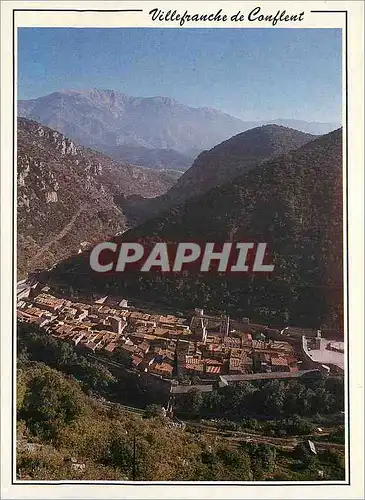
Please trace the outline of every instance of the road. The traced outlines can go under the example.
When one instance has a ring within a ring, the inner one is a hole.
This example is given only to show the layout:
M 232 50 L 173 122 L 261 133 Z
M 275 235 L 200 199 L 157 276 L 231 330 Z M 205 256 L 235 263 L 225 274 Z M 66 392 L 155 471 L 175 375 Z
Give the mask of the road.
M 116 409 L 124 412 L 131 413 L 135 414 L 139 416 L 143 416 L 145 412 L 145 410 L 138 408 L 120 404 L 119 403 L 115 403 L 107 400 L 96 398 L 92 398 L 94 399 L 99 403 L 103 405 L 105 408 L 112 409 Z
M 275 446 L 279 446 L 286 449 L 294 449 L 298 443 L 312 438 L 312 435 L 302 436 L 304 435 L 299 436 L 283 437 L 283 438 L 268 436 L 251 432 L 243 431 L 234 431 L 220 430 L 216 427 L 206 425 L 196 422 L 187 421 L 187 429 L 194 428 L 198 431 L 202 431 L 206 434 L 217 437 L 217 439 L 228 439 L 233 444 L 240 445 L 242 441 L 261 444 L 269 444 Z M 344 451 L 345 447 L 343 444 L 315 440 L 314 442 L 317 449 L 322 450 L 334 448 Z
M 32 262 L 36 260 L 38 258 L 44 253 L 49 250 L 50 247 L 56 243 L 61 239 L 64 238 L 73 227 L 77 219 L 81 213 L 85 210 L 86 206 L 87 205 L 81 205 L 81 206 L 78 210 L 72 217 L 68 223 L 63 227 L 61 231 L 57 234 L 47 243 L 42 247 L 41 248 L 38 253 L 37 252 L 31 260 L 31 262 Z
M 313 439 L 313 435 L 301 435 L 286 437 L 277 437 L 269 436 L 255 432 L 241 431 L 231 431 L 219 429 L 218 427 L 188 420 L 186 422 L 186 431 L 192 434 L 203 432 L 207 435 L 215 437 L 219 440 L 228 440 L 232 445 L 240 446 L 242 442 L 262 444 L 267 444 L 289 450 L 293 450 L 299 443 L 308 439 Z M 144 413 L 143 409 L 120 404 L 109 401 L 102 398 L 93 398 L 108 409 L 113 408 L 124 412 L 131 413 L 143 417 Z M 316 448 L 320 451 L 328 449 L 337 449 L 343 451 L 345 450 L 345 445 L 341 444 L 324 441 L 314 440 Z M 330 431 L 324 428 L 321 437 L 325 437 Z

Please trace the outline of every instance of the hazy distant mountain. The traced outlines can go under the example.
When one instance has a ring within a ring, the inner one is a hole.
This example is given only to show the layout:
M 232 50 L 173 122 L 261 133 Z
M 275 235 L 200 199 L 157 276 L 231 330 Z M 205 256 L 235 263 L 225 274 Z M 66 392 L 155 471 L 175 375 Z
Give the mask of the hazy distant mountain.
M 45 267 L 78 251 L 82 244 L 91 244 L 125 230 L 130 226 L 128 219 L 121 209 L 121 205 L 126 198 L 140 195 L 145 198 L 158 195 L 167 190 L 174 182 L 170 174 L 128 165 L 111 159 L 106 156 L 91 150 L 77 146 L 63 134 L 21 117 L 18 122 L 17 147 L 17 169 L 18 179 L 17 196 L 18 273 L 22 276 L 27 272 L 38 267 Z
M 194 148 L 201 150 L 214 145 L 242 130 L 243 121 L 213 109 L 187 107 L 167 97 L 140 98 L 126 95 L 117 91 L 92 89 L 84 91 L 60 91 L 30 101 L 19 101 L 19 115 L 34 119 L 61 132 L 84 145 L 90 147 L 118 146 L 123 145 L 163 149 L 173 149 L 181 153 Z
M 125 161 L 131 164 L 154 169 L 162 170 L 166 169 L 184 172 L 191 166 L 196 155 L 190 155 L 182 153 L 172 149 L 154 149 L 138 146 L 127 146 L 105 146 L 104 149 L 105 153 L 117 160 Z
M 57 92 L 35 99 L 18 102 L 18 115 L 32 119 L 61 132 L 82 145 L 106 152 L 116 158 L 131 162 L 131 156 L 140 156 L 141 166 L 147 166 L 149 158 L 153 166 L 160 165 L 164 168 L 173 168 L 177 161 L 181 170 L 181 162 L 185 163 L 184 170 L 190 166 L 190 160 L 185 161 L 182 157 L 177 157 L 171 150 L 193 157 L 203 150 L 208 149 L 234 135 L 267 122 L 245 121 L 211 108 L 195 108 L 183 105 L 176 101 L 167 97 L 135 97 L 126 95 L 118 91 L 93 89 L 89 90 L 66 90 Z M 291 120 L 275 120 L 275 122 L 312 133 L 325 133 L 337 127 L 332 124 L 321 124 L 302 122 L 292 124 Z M 120 156 L 126 146 L 160 151 L 148 153 L 145 149 L 143 154 L 126 149 L 126 157 Z M 166 152 L 160 150 L 170 150 Z
M 264 163 L 226 184 L 194 198 L 123 234 L 116 240 L 163 241 L 183 242 L 188 241 L 214 242 L 235 241 L 267 242 L 271 261 L 276 265 L 272 276 L 234 276 L 185 273 L 181 275 L 131 272 L 125 275 L 97 276 L 90 271 L 87 253 L 62 263 L 54 270 L 53 276 L 78 289 L 126 295 L 165 303 L 175 307 L 207 307 L 260 319 L 281 325 L 288 320 L 293 324 L 318 328 L 325 327 L 343 330 L 342 247 L 342 130 L 338 130 L 318 138 L 291 152 Z

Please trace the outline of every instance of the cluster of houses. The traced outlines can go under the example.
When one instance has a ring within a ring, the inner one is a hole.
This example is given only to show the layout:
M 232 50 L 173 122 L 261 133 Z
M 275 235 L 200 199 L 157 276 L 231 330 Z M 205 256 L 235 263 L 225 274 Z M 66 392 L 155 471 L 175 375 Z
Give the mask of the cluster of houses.
M 38 284 L 23 291 L 18 296 L 17 315 L 19 321 L 40 325 L 53 337 L 66 341 L 90 353 L 98 354 L 101 358 L 107 356 L 126 367 L 145 372 L 167 379 L 181 377 L 198 377 L 202 379 L 215 379 L 224 374 L 236 375 L 256 373 L 289 372 L 298 371 L 297 360 L 291 344 L 282 338 L 278 340 L 268 339 L 261 333 L 255 335 L 246 317 L 239 323 L 232 321 L 226 316 L 219 317 L 204 315 L 203 310 L 196 310 L 189 324 L 185 318 L 169 315 L 152 314 L 129 307 L 126 299 L 118 301 L 110 297 L 101 297 L 87 302 L 75 302 L 51 295 L 48 287 L 42 287 Z
M 291 344 L 285 341 L 255 339 L 253 333 L 243 332 L 235 332 L 228 336 L 210 335 L 203 342 L 180 341 L 177 346 L 177 374 L 182 375 L 195 375 L 200 377 L 211 378 L 225 374 L 236 375 L 258 373 L 287 372 L 298 372 L 298 361 Z
M 18 321 L 35 324 L 45 329 L 49 334 L 58 339 L 70 342 L 77 347 L 102 356 L 112 355 L 115 360 L 127 366 L 164 377 L 171 378 L 173 373 L 177 339 L 191 334 L 189 327 L 185 325 L 186 319 L 168 315 L 150 314 L 129 308 L 126 300 L 119 301 L 116 305 L 108 296 L 97 299 L 91 303 L 77 302 L 55 297 L 48 293 L 48 286 L 38 290 L 35 285 L 18 296 L 17 311 Z

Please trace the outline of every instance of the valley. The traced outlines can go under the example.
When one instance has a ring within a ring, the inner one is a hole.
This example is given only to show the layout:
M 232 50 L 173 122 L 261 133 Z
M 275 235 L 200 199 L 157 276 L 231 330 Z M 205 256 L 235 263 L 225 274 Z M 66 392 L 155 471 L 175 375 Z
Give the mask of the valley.
M 17 194 L 18 198 L 17 216 L 18 234 L 18 271 L 20 278 L 37 268 L 50 267 L 59 260 L 73 254 L 84 248 L 103 239 L 124 231 L 129 227 L 129 222 L 117 200 L 139 195 L 147 199 L 162 193 L 174 183 L 169 174 L 117 162 L 104 155 L 77 145 L 60 133 L 29 120 L 20 118 L 18 124 Z
M 279 123 L 249 123 L 209 108 L 188 108 L 167 97 L 135 98 L 114 91 L 62 91 L 19 104 L 18 135 L 17 181 L 18 281 L 17 293 L 18 405 L 18 477 L 25 479 L 49 479 L 202 480 L 338 480 L 344 478 L 345 434 L 342 221 L 342 129 L 322 134 L 321 124 L 297 124 L 298 130 Z M 236 243 L 251 241 L 269 245 L 274 272 L 236 276 L 232 273 L 160 272 L 139 272 L 135 267 L 119 273 L 96 273 L 90 266 L 90 256 L 96 244 L 104 241 L 146 244 L 196 242 Z
M 203 307 L 228 313 L 245 315 L 247 311 L 255 310 L 255 315 L 272 324 L 282 324 L 289 320 L 294 324 L 342 332 L 343 316 L 342 293 L 342 144 L 341 129 L 308 142 L 297 149 L 263 162 L 233 180 L 159 213 L 142 224 L 131 229 L 113 240 L 117 243 L 122 241 L 157 242 L 212 241 L 218 243 L 233 241 L 263 241 L 268 243 L 275 270 L 271 276 L 252 276 L 239 280 L 233 276 L 207 275 L 186 272 L 178 275 L 126 272 L 124 276 L 102 275 L 91 271 L 89 263 L 90 250 L 61 262 L 43 277 L 67 290 L 71 286 L 73 291 L 127 296 L 134 299 L 151 300 L 180 310 L 192 308 L 199 304 Z M 225 163 L 229 166 L 230 158 L 227 154 Z

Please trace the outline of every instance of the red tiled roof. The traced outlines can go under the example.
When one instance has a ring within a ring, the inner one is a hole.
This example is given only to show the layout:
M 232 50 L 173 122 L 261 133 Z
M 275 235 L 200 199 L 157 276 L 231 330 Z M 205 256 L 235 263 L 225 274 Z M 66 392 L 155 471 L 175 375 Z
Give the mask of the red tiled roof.
M 132 356 L 132 362 L 131 360 L 132 366 L 137 367 L 143 360 L 143 358 L 136 356 Z
M 204 365 L 202 364 L 191 364 L 187 363 L 185 366 L 185 367 L 187 370 L 198 371 L 203 371 L 204 367 Z
M 167 363 L 156 363 L 155 365 L 150 368 L 155 371 L 162 372 L 160 371 L 172 374 L 173 369 L 172 365 L 171 365 Z
M 201 364 L 202 360 L 200 358 L 194 357 L 187 355 L 186 358 L 186 363 L 192 365 L 194 365 Z
M 221 366 L 222 364 L 222 362 L 218 360 L 207 358 L 209 359 L 205 359 L 205 361 L 206 365 Z
M 85 347 L 89 349 L 94 350 L 96 346 L 97 345 L 93 342 L 89 342 L 85 344 Z
M 221 371 L 221 367 L 219 366 L 206 366 L 206 373 L 217 374 L 219 374 Z
M 229 365 L 230 369 L 240 369 L 243 365 L 242 361 L 238 358 L 230 358 L 229 361 Z
M 115 349 L 117 344 L 113 342 L 112 342 L 108 344 L 107 344 L 104 349 L 109 352 L 113 352 Z
M 271 364 L 274 366 L 287 366 L 288 364 L 288 362 L 286 358 L 280 357 L 272 357 L 271 360 Z

